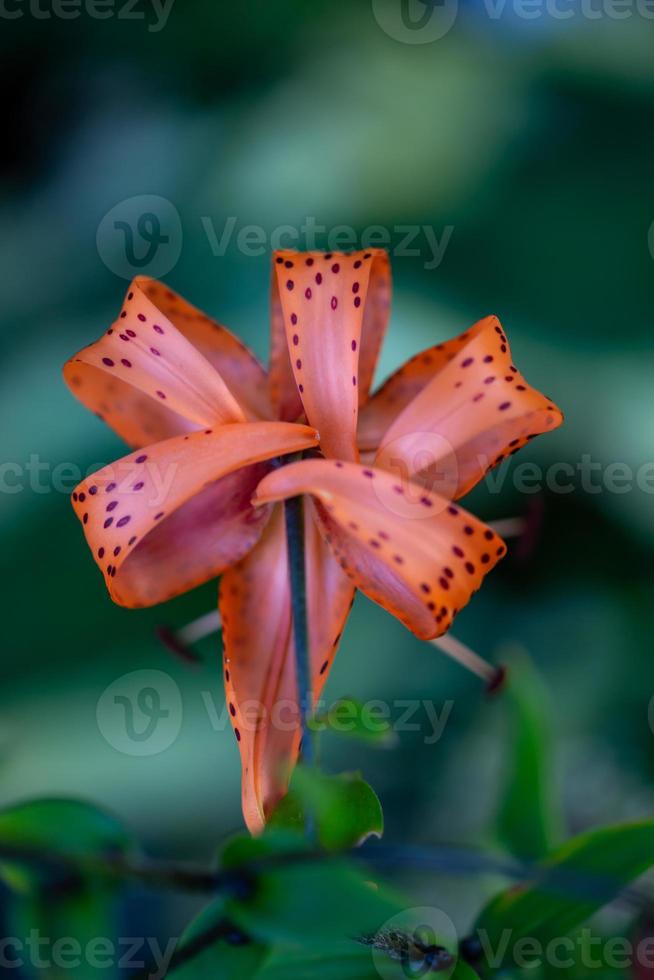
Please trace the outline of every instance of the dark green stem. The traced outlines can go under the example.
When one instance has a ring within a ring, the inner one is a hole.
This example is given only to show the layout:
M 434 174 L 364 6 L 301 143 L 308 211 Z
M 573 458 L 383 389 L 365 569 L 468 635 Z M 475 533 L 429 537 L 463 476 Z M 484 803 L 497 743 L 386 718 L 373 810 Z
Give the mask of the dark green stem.
M 294 635 L 296 671 L 302 733 L 302 759 L 308 765 L 313 765 L 315 761 L 315 750 L 314 735 L 310 723 L 313 709 L 307 611 L 304 533 L 304 513 L 303 498 L 299 496 L 285 501 L 285 510 L 286 528 Z

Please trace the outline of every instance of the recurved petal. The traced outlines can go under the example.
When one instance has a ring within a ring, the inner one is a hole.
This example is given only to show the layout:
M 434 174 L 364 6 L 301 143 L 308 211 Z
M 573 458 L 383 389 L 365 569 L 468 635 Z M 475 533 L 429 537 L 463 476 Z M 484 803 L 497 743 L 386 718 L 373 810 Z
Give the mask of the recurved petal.
M 146 445 L 152 441 L 204 426 L 244 420 L 245 413 L 223 378 L 209 361 L 158 307 L 146 293 L 150 280 L 136 279 L 130 286 L 118 318 L 99 340 L 82 350 L 64 365 L 64 376 L 76 397 L 100 416 L 132 446 Z M 232 358 L 231 373 L 236 376 Z M 250 367 L 249 371 L 253 378 L 256 372 Z
M 307 598 L 308 606 L 310 651 L 313 674 L 312 681 L 312 690 L 315 700 L 319 697 L 329 674 L 347 617 L 354 601 L 355 587 L 335 559 L 320 530 L 320 520 L 312 500 L 307 498 L 305 502 L 305 537 Z
M 270 321 L 270 354 L 269 383 L 270 397 L 275 417 L 288 421 L 294 421 L 304 414 L 304 409 L 292 369 L 286 335 L 283 313 L 275 267 L 273 266 L 271 286 Z
M 285 527 L 283 507 L 276 507 L 260 541 L 245 559 L 227 571 L 221 579 L 219 602 L 223 631 L 226 698 L 241 757 L 242 767 L 242 805 L 246 824 L 252 833 L 260 832 L 273 808 L 286 792 L 291 772 L 298 756 L 300 733 Z M 333 558 L 317 530 L 312 513 L 308 509 L 305 519 L 305 535 L 308 614 L 312 669 L 312 691 L 314 700 L 319 697 L 335 654 L 352 600 L 354 589 Z
M 132 608 L 153 605 L 187 591 L 221 573 L 227 567 L 242 558 L 259 539 L 268 516 L 265 510 L 260 514 L 251 506 L 251 496 L 258 482 L 269 471 L 271 458 L 305 449 L 316 444 L 316 431 L 305 426 L 272 422 L 254 422 L 221 426 L 176 437 L 135 452 L 82 481 L 73 494 L 73 506 L 83 526 L 87 540 L 114 602 Z
M 162 282 L 145 277 L 140 277 L 136 280 L 150 300 L 214 367 L 248 418 L 266 420 L 272 418 L 270 400 L 268 396 L 268 382 L 267 373 L 252 351 L 231 331 L 181 297 Z
M 388 377 L 360 410 L 357 437 L 360 452 L 376 452 L 384 436 L 396 418 L 473 337 L 483 330 L 486 325 L 497 322 L 494 316 L 476 322 L 469 330 L 454 338 L 435 345 L 415 355 Z
M 356 430 L 359 403 L 366 400 L 386 325 L 390 304 L 390 272 L 387 254 L 378 248 L 348 254 L 336 253 L 278 251 L 274 256 L 278 292 L 273 291 L 273 306 L 278 295 L 281 305 L 291 366 L 307 418 L 320 430 L 322 447 L 326 455 L 348 459 L 357 459 Z
M 548 398 L 529 385 L 513 363 L 506 336 L 496 317 L 488 317 L 467 333 L 464 345 L 448 350 L 447 360 L 399 413 L 383 436 L 374 465 L 386 469 L 403 481 L 413 480 L 451 500 L 466 494 L 495 465 L 537 435 L 554 429 L 563 421 L 562 413 Z
M 307 460 L 285 466 L 267 476 L 258 487 L 255 502 L 265 504 L 301 494 L 311 494 L 327 541 L 344 569 L 358 588 L 400 619 L 406 626 L 423 639 L 431 639 L 447 631 L 454 617 L 479 587 L 485 575 L 506 552 L 505 544 L 492 530 L 459 507 L 416 485 L 405 486 L 383 470 L 332 460 Z

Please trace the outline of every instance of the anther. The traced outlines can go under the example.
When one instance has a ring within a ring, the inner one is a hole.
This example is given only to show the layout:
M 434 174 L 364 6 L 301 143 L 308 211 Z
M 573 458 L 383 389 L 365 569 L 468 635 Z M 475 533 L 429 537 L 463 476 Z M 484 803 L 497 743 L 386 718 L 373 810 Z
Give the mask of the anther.
M 196 664 L 201 663 L 202 659 L 192 647 L 207 636 L 219 631 L 222 627 L 219 610 L 212 610 L 178 630 L 173 629 L 167 626 L 159 626 L 156 630 L 157 637 L 168 650 L 185 662 Z
M 482 679 L 486 684 L 489 691 L 497 689 L 498 682 L 497 678 L 498 668 L 489 663 L 468 647 L 449 633 L 447 633 L 430 641 L 431 644 L 441 650 L 464 667 Z

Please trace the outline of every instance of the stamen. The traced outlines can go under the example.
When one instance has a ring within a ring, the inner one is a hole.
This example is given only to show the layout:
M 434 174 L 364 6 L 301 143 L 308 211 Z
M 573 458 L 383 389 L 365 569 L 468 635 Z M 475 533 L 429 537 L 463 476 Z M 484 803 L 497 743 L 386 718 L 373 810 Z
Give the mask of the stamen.
M 198 642 L 207 636 L 221 629 L 221 622 L 219 610 L 215 609 L 201 616 L 178 631 L 178 635 L 183 643 L 192 644 Z
M 500 687 L 505 674 L 505 669 L 488 663 L 472 650 L 449 633 L 447 633 L 428 642 L 441 650 L 453 659 L 482 679 L 486 684 L 489 693 L 497 691 Z
M 519 537 L 524 534 L 529 524 L 525 518 L 517 517 L 513 517 L 491 522 L 489 522 L 489 527 L 497 533 L 501 537 L 506 538 Z
M 221 629 L 220 615 L 218 610 L 212 610 L 178 630 L 165 626 L 158 627 L 156 632 L 159 639 L 167 649 L 186 662 L 197 664 L 202 662 L 202 658 L 192 649 L 193 645 L 198 642 Z

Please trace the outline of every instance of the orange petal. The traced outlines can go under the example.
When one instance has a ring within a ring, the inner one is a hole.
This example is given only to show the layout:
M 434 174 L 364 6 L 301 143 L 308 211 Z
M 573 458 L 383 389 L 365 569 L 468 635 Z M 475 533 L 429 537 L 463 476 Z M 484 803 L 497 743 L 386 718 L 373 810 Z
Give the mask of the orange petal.
M 146 277 L 139 277 L 137 281 L 154 304 L 213 366 L 219 374 L 248 418 L 265 420 L 273 417 L 267 388 L 268 382 L 267 373 L 252 351 L 236 336 L 225 327 L 181 297 L 163 283 Z
M 382 384 L 360 410 L 357 436 L 360 452 L 376 452 L 384 436 L 396 418 L 427 385 L 468 342 L 490 322 L 497 323 L 496 318 L 490 317 L 476 323 L 472 328 L 457 337 L 433 346 L 417 354 L 398 369 Z
M 278 295 L 281 303 L 292 369 L 308 420 L 321 432 L 321 445 L 326 455 L 347 459 L 357 459 L 355 435 L 359 402 L 367 397 L 382 338 L 386 327 L 390 302 L 390 274 L 387 254 L 378 248 L 349 254 L 312 252 L 278 251 L 274 257 Z
M 203 426 L 244 420 L 244 412 L 218 372 L 146 294 L 145 289 L 152 280 L 136 279 L 130 286 L 121 313 L 110 329 L 97 341 L 81 351 L 64 366 L 64 377 L 79 400 L 102 417 L 113 429 L 133 446 L 141 446 L 155 440 Z
M 491 529 L 461 509 L 433 493 L 414 485 L 404 486 L 386 471 L 338 461 L 324 460 L 307 460 L 284 466 L 267 476 L 257 488 L 255 503 L 268 503 L 305 493 L 313 496 L 325 535 L 339 561 L 357 587 L 396 616 L 410 629 L 423 639 L 431 639 L 447 631 L 454 617 L 480 585 L 484 576 L 506 552 L 505 544 Z
M 270 361 L 269 376 L 270 396 L 275 416 L 281 420 L 294 421 L 304 413 L 302 401 L 294 378 L 285 331 L 284 318 L 279 292 L 277 277 L 273 267 L 271 286 L 270 333 Z
M 268 515 L 254 511 L 249 500 L 259 480 L 270 470 L 269 459 L 316 445 L 316 432 L 305 426 L 274 422 L 255 422 L 228 425 L 178 436 L 133 453 L 84 480 L 73 494 L 73 505 L 113 600 L 122 606 L 137 607 L 153 605 L 184 592 L 218 575 L 224 568 L 241 559 L 259 539 Z
M 242 760 L 242 804 L 246 824 L 252 833 L 260 832 L 270 812 L 285 793 L 292 769 L 298 756 L 300 733 L 284 515 L 283 508 L 277 506 L 260 541 L 245 559 L 225 573 L 221 580 L 219 603 L 223 630 L 226 697 Z M 305 542 L 309 635 L 312 669 L 312 690 L 314 701 L 318 698 L 327 677 L 353 597 L 354 589 L 333 558 L 318 532 L 311 509 L 307 508 L 305 519 Z
M 383 437 L 375 461 L 375 466 L 387 469 L 401 480 L 415 479 L 444 497 L 455 499 L 465 494 L 495 465 L 536 435 L 556 428 L 564 420 L 560 410 L 547 398 L 528 384 L 513 364 L 507 340 L 497 317 L 488 317 L 466 334 L 463 346 L 459 337 L 448 350 L 446 364 L 440 363 L 433 376 L 397 416 Z

